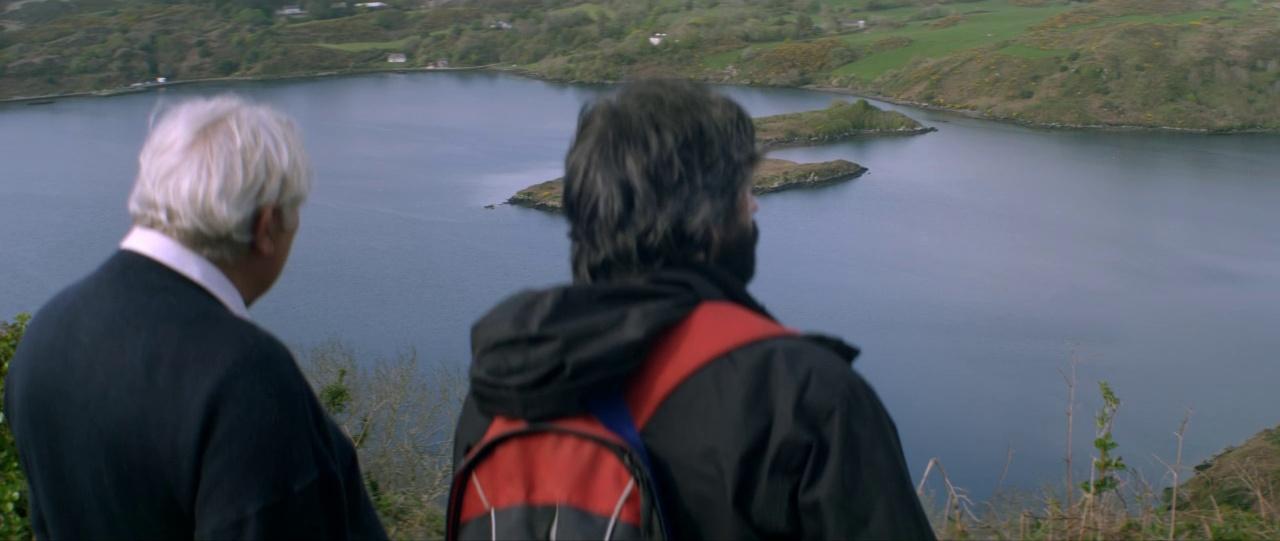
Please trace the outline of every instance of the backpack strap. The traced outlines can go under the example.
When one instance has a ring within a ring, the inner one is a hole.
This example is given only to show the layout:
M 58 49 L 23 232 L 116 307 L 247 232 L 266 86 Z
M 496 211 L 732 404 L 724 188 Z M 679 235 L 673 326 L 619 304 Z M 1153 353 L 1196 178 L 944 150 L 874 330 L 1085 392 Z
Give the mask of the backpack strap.
M 609 431 L 618 437 L 633 451 L 640 462 L 650 485 L 647 489 L 652 496 L 652 503 L 658 522 L 658 527 L 663 541 L 671 540 L 669 525 L 663 508 L 657 481 L 650 456 L 632 417 L 630 409 L 621 393 L 599 397 L 589 402 L 588 407 L 591 414 Z
M 797 334 L 770 319 L 737 304 L 723 301 L 709 301 L 701 304 L 680 323 L 665 333 L 651 349 L 649 356 L 631 381 L 625 393 L 602 396 L 589 404 L 589 411 L 606 428 L 626 443 L 636 453 L 653 486 L 649 489 L 660 495 L 649 454 L 639 432 L 666 398 L 684 381 L 699 369 L 733 350 L 750 343 L 769 338 Z M 653 499 L 664 541 L 672 539 L 660 496 Z
M 751 343 L 775 337 L 799 335 L 796 331 L 786 328 L 769 318 L 738 304 L 726 301 L 706 301 L 697 306 L 685 319 L 663 335 L 652 348 L 648 357 L 638 372 L 632 378 L 624 396 L 636 427 L 642 429 L 669 395 L 692 374 L 713 361 L 734 350 Z

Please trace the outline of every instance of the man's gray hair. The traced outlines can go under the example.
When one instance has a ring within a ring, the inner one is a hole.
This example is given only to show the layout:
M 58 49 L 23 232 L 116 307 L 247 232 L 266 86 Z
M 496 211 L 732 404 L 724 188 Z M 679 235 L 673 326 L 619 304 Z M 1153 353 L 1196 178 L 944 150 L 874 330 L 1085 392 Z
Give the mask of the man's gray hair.
M 292 120 L 272 109 L 229 95 L 183 102 L 167 110 L 153 127 L 139 156 L 139 171 L 128 205 L 133 224 L 161 231 L 212 261 L 229 262 L 247 253 L 252 237 L 252 225 L 259 209 L 274 206 L 285 210 L 287 227 L 296 227 L 296 209 L 305 201 L 310 189 L 309 163 Z

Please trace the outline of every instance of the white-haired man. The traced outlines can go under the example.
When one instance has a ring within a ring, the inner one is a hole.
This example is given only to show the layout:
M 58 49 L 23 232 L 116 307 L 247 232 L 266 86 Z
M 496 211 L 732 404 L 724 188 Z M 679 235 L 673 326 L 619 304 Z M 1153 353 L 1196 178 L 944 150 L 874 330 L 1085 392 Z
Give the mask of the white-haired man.
M 273 110 L 230 97 L 190 101 L 171 108 L 152 129 L 139 158 L 140 169 L 128 206 L 134 225 L 115 254 L 93 273 L 59 293 L 37 313 L 12 361 L 5 392 L 5 421 L 11 425 L 31 490 L 31 523 L 38 539 L 99 539 L 386 538 L 363 484 L 353 446 L 321 408 L 285 345 L 252 322 L 246 309 L 272 286 L 287 260 L 309 185 L 307 160 L 292 122 Z

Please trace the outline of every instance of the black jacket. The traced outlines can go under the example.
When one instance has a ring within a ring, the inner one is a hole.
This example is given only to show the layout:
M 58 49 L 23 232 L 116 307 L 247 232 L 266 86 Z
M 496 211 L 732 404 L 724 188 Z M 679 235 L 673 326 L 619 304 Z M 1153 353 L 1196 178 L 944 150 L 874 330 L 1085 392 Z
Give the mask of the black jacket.
M 32 526 L 37 539 L 305 539 L 386 538 L 365 491 L 352 444 L 321 408 L 289 351 L 266 331 L 238 317 L 198 285 L 143 255 L 120 251 L 89 277 L 63 291 L 41 309 L 31 322 L 11 364 L 5 392 L 5 422 L 11 425 L 29 482 Z
M 913 490 L 895 426 L 871 387 L 849 367 L 858 350 L 834 339 L 816 337 L 787 337 L 760 341 L 731 352 L 690 377 L 664 403 L 641 433 L 653 459 L 657 481 L 675 539 L 807 538 L 812 539 L 933 539 L 933 532 Z M 767 315 L 735 279 L 714 269 L 663 271 L 639 282 L 572 286 L 521 293 L 500 304 L 475 324 L 472 331 L 471 393 L 464 408 L 455 441 L 455 467 L 482 436 L 494 414 L 535 420 L 582 413 L 586 397 L 619 389 L 646 356 L 650 343 L 704 300 L 730 300 Z

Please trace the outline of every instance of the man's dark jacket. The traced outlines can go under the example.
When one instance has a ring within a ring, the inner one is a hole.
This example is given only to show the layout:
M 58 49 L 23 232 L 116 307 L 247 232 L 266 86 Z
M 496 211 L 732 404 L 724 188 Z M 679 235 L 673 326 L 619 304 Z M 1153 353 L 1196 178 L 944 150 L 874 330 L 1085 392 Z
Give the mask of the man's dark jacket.
M 364 489 L 353 446 L 321 408 L 288 350 L 266 331 L 238 317 L 200 286 L 145 256 L 121 250 L 87 278 L 67 288 L 42 308 L 31 322 L 12 361 L 5 391 L 5 422 L 11 425 L 30 484 L 32 526 L 38 539 L 283 539 L 386 538 Z
M 796 336 L 763 340 L 735 350 L 694 374 L 668 398 L 641 432 L 652 458 L 657 483 L 675 539 L 933 539 L 932 530 L 911 485 L 896 428 L 876 394 L 849 365 L 858 350 L 834 339 Z M 705 300 L 729 300 L 768 316 L 729 273 L 708 269 L 660 272 L 636 282 L 573 286 L 518 294 L 499 305 L 475 324 L 472 333 L 471 393 L 464 407 L 455 442 L 455 468 L 482 436 L 494 415 L 539 420 L 585 412 L 584 402 L 599 392 L 616 392 L 642 363 L 653 341 Z

